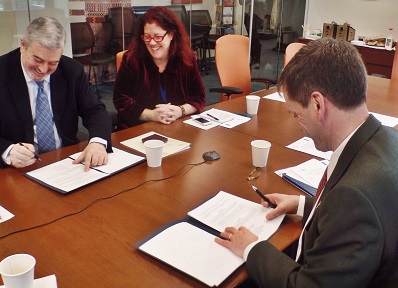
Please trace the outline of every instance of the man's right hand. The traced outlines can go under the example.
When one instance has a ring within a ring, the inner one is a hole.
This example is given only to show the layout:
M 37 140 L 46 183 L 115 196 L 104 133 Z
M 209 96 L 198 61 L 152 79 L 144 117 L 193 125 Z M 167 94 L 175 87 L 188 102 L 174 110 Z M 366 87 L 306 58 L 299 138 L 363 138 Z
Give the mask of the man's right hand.
M 33 145 L 28 143 L 21 143 L 24 145 L 21 145 L 18 143 L 14 145 L 10 151 L 9 155 L 11 159 L 11 166 L 18 168 L 21 168 L 29 166 L 36 162 L 35 155 L 35 149 Z
M 273 193 L 275 194 L 268 194 L 264 195 L 273 203 L 276 204 L 276 208 L 272 209 L 266 216 L 267 219 L 270 220 L 282 214 L 296 214 L 297 212 L 299 201 L 299 196 L 295 195 L 291 195 L 281 194 Z M 269 207 L 268 203 L 262 200 L 262 205 L 266 207 Z

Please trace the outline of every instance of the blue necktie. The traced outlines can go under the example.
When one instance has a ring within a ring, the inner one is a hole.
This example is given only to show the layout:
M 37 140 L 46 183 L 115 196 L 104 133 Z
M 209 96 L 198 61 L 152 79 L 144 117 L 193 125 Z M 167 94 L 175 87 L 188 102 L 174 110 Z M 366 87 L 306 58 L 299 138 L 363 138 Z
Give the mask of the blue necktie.
M 43 88 L 43 82 L 45 81 L 35 82 L 38 86 L 38 90 L 36 104 L 36 117 L 35 121 L 36 125 L 36 130 L 38 149 L 39 154 L 54 150 L 56 149 L 54 134 L 53 125 L 52 115 L 51 110 L 49 104 L 48 98 Z

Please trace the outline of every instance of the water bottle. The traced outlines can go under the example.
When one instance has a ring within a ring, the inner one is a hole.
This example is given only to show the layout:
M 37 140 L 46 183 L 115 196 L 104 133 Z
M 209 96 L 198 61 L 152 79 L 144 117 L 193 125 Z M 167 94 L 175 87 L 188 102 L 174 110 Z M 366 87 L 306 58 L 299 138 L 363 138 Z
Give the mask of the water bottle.
M 389 28 L 388 34 L 385 41 L 385 49 L 388 50 L 392 50 L 393 38 L 393 29 L 391 28 Z

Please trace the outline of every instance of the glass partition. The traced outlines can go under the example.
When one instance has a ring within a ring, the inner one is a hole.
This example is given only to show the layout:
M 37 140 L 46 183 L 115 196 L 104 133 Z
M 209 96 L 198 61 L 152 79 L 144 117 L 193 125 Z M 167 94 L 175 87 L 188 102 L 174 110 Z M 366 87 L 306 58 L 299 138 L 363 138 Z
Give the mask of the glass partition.
M 219 36 L 232 33 L 251 36 L 251 55 L 250 60 L 252 77 L 262 77 L 270 79 L 277 79 L 283 66 L 284 49 L 287 44 L 296 40 L 302 33 L 302 25 L 304 21 L 305 5 L 306 0 L 131 0 L 75 0 L 71 1 L 51 0 L 0 0 L 0 33 L 2 40 L 0 44 L 0 55 L 19 47 L 19 42 L 30 20 L 42 15 L 52 16 L 58 19 L 65 28 L 68 35 L 64 54 L 73 58 L 70 27 L 70 23 L 77 22 L 89 22 L 95 36 L 95 42 L 94 52 L 102 52 L 106 50 L 114 54 L 127 48 L 133 36 L 134 25 L 150 6 L 169 6 L 184 23 L 191 40 L 192 49 L 197 53 L 198 62 L 207 91 L 211 87 L 218 86 L 218 77 L 214 60 L 214 54 L 215 42 Z M 116 67 L 112 63 L 103 67 L 95 67 L 98 83 L 112 83 L 116 76 Z M 109 36 L 104 27 L 104 22 L 111 23 L 112 30 L 110 43 L 106 43 Z M 254 86 L 252 90 L 258 90 L 263 88 Z M 94 84 L 93 74 L 90 80 Z

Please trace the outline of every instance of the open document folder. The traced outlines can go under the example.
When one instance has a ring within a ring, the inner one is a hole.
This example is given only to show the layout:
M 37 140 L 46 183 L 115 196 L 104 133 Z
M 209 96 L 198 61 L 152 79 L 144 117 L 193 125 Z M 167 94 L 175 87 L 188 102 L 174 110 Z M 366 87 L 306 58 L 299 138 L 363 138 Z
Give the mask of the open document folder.
M 123 150 L 113 147 L 113 153 L 108 153 L 108 164 L 101 166 L 93 167 L 87 172 L 84 171 L 84 163 L 78 164 L 74 164 L 72 163 L 74 159 L 78 158 L 81 152 L 72 155 L 67 158 L 32 171 L 25 173 L 25 176 L 43 185 L 63 194 L 65 194 L 89 184 L 112 175 L 116 173 L 145 161 L 145 157 L 139 156 Z
M 328 167 L 329 161 L 325 160 L 320 161 L 315 159 L 311 159 L 296 166 L 276 171 L 275 173 L 280 176 L 284 179 L 304 192 L 312 196 L 315 196 L 317 188 L 326 168 Z
M 214 239 L 228 226 L 239 227 L 244 226 L 252 231 L 262 240 L 266 240 L 277 231 L 284 217 L 283 214 L 272 220 L 266 220 L 265 215 L 273 208 L 267 208 L 257 203 L 221 191 L 212 198 L 188 213 L 187 217 L 182 220 L 166 225 L 140 242 L 136 244 L 136 248 L 164 262 L 210 286 L 218 286 L 233 272 L 244 263 L 243 259 L 237 256 L 226 248 L 216 243 Z

